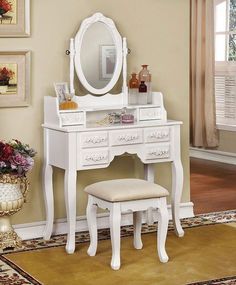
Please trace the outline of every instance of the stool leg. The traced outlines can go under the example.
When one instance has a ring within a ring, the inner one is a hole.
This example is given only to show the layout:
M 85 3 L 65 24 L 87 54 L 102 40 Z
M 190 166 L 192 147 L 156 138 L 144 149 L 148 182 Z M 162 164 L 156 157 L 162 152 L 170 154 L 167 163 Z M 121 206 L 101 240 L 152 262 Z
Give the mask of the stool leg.
M 97 221 L 96 219 L 97 205 L 95 205 L 93 201 L 93 198 L 90 194 L 88 197 L 88 202 L 86 210 L 87 220 L 90 237 L 90 245 L 87 251 L 88 255 L 93 256 L 97 255 L 96 254 L 97 248 Z
M 134 247 L 137 249 L 142 249 L 143 246 L 141 238 L 142 219 L 142 212 L 140 211 L 136 212 L 133 212 L 133 216 L 134 232 Z
M 110 230 L 112 249 L 112 256 L 111 265 L 112 269 L 117 270 L 120 268 L 120 230 L 121 218 L 121 214 L 120 203 L 112 203 L 112 206 L 110 210 Z
M 168 220 L 169 220 L 167 207 L 166 198 L 164 197 L 159 199 L 160 203 L 160 204 L 158 212 L 158 225 L 157 242 L 158 252 L 159 258 L 161 262 L 166 263 L 168 260 L 169 259 L 165 249 L 165 244 L 167 235 L 168 225 Z

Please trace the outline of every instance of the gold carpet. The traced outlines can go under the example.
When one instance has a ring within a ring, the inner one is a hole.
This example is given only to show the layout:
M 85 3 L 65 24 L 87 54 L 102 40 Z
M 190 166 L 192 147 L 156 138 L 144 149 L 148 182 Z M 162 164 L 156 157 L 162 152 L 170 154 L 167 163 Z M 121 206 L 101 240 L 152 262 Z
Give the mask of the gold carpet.
M 168 263 L 164 264 L 160 263 L 156 253 L 156 233 L 150 233 L 142 235 L 144 246 L 142 250 L 134 250 L 132 243 L 132 237 L 122 237 L 121 262 L 121 269 L 118 271 L 114 271 L 110 268 L 111 248 L 110 240 L 99 241 L 98 246 L 98 251 L 96 257 L 89 257 L 86 252 L 89 243 L 78 244 L 75 253 L 71 255 L 66 254 L 64 247 L 60 247 L 43 249 L 26 252 L 13 253 L 4 256 L 45 285 L 84 285 L 82 284 L 111 285 L 140 285 L 156 285 L 169 284 L 174 285 L 191 283 L 195 281 L 214 279 L 223 277 L 236 275 L 236 223 L 231 223 L 197 227 L 185 229 L 185 236 L 181 238 L 176 237 L 174 232 L 168 232 L 166 249 L 170 259 Z

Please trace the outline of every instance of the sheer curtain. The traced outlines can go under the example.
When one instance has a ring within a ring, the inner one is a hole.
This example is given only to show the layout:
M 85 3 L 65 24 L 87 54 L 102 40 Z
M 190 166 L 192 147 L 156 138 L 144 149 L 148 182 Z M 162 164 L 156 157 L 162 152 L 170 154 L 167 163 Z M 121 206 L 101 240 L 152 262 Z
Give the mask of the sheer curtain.
M 214 52 L 214 0 L 191 0 L 191 45 L 190 62 L 191 66 L 190 75 L 190 142 L 192 146 L 199 147 L 212 148 L 218 146 L 218 132 L 216 128 L 216 124 L 214 86 L 215 61 Z

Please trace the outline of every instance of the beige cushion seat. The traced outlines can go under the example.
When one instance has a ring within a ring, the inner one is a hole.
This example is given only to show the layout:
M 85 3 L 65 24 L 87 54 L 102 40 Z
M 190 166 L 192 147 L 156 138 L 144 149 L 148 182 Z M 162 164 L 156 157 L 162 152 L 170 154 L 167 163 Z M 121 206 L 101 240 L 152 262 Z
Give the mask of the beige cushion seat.
M 103 181 L 92 184 L 88 186 L 84 189 L 87 193 L 103 200 L 111 202 L 118 202 L 136 200 L 152 198 L 156 198 L 165 197 L 169 194 L 167 190 L 161 186 L 144 180 L 138 179 L 117 179 L 115 180 L 111 180 Z

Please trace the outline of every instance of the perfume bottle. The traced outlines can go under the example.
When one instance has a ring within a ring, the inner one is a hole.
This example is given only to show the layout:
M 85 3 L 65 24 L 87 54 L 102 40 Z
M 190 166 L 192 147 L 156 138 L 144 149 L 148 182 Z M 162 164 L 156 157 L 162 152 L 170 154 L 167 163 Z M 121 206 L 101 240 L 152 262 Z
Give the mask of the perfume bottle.
M 148 69 L 147 70 L 148 65 L 142 65 L 142 69 L 139 73 L 139 82 L 144 81 L 147 87 L 147 103 L 150 104 L 152 103 L 152 98 L 151 81 L 151 75 Z
M 144 81 L 141 81 L 140 85 L 139 86 L 139 90 L 138 101 L 139 105 L 143 105 L 147 104 L 147 95 L 148 95 L 147 91 L 147 87 Z
M 132 73 L 131 75 L 131 79 L 129 81 L 129 104 L 133 105 L 138 103 L 138 94 L 139 82 L 136 76 L 137 75 L 136 73 Z

